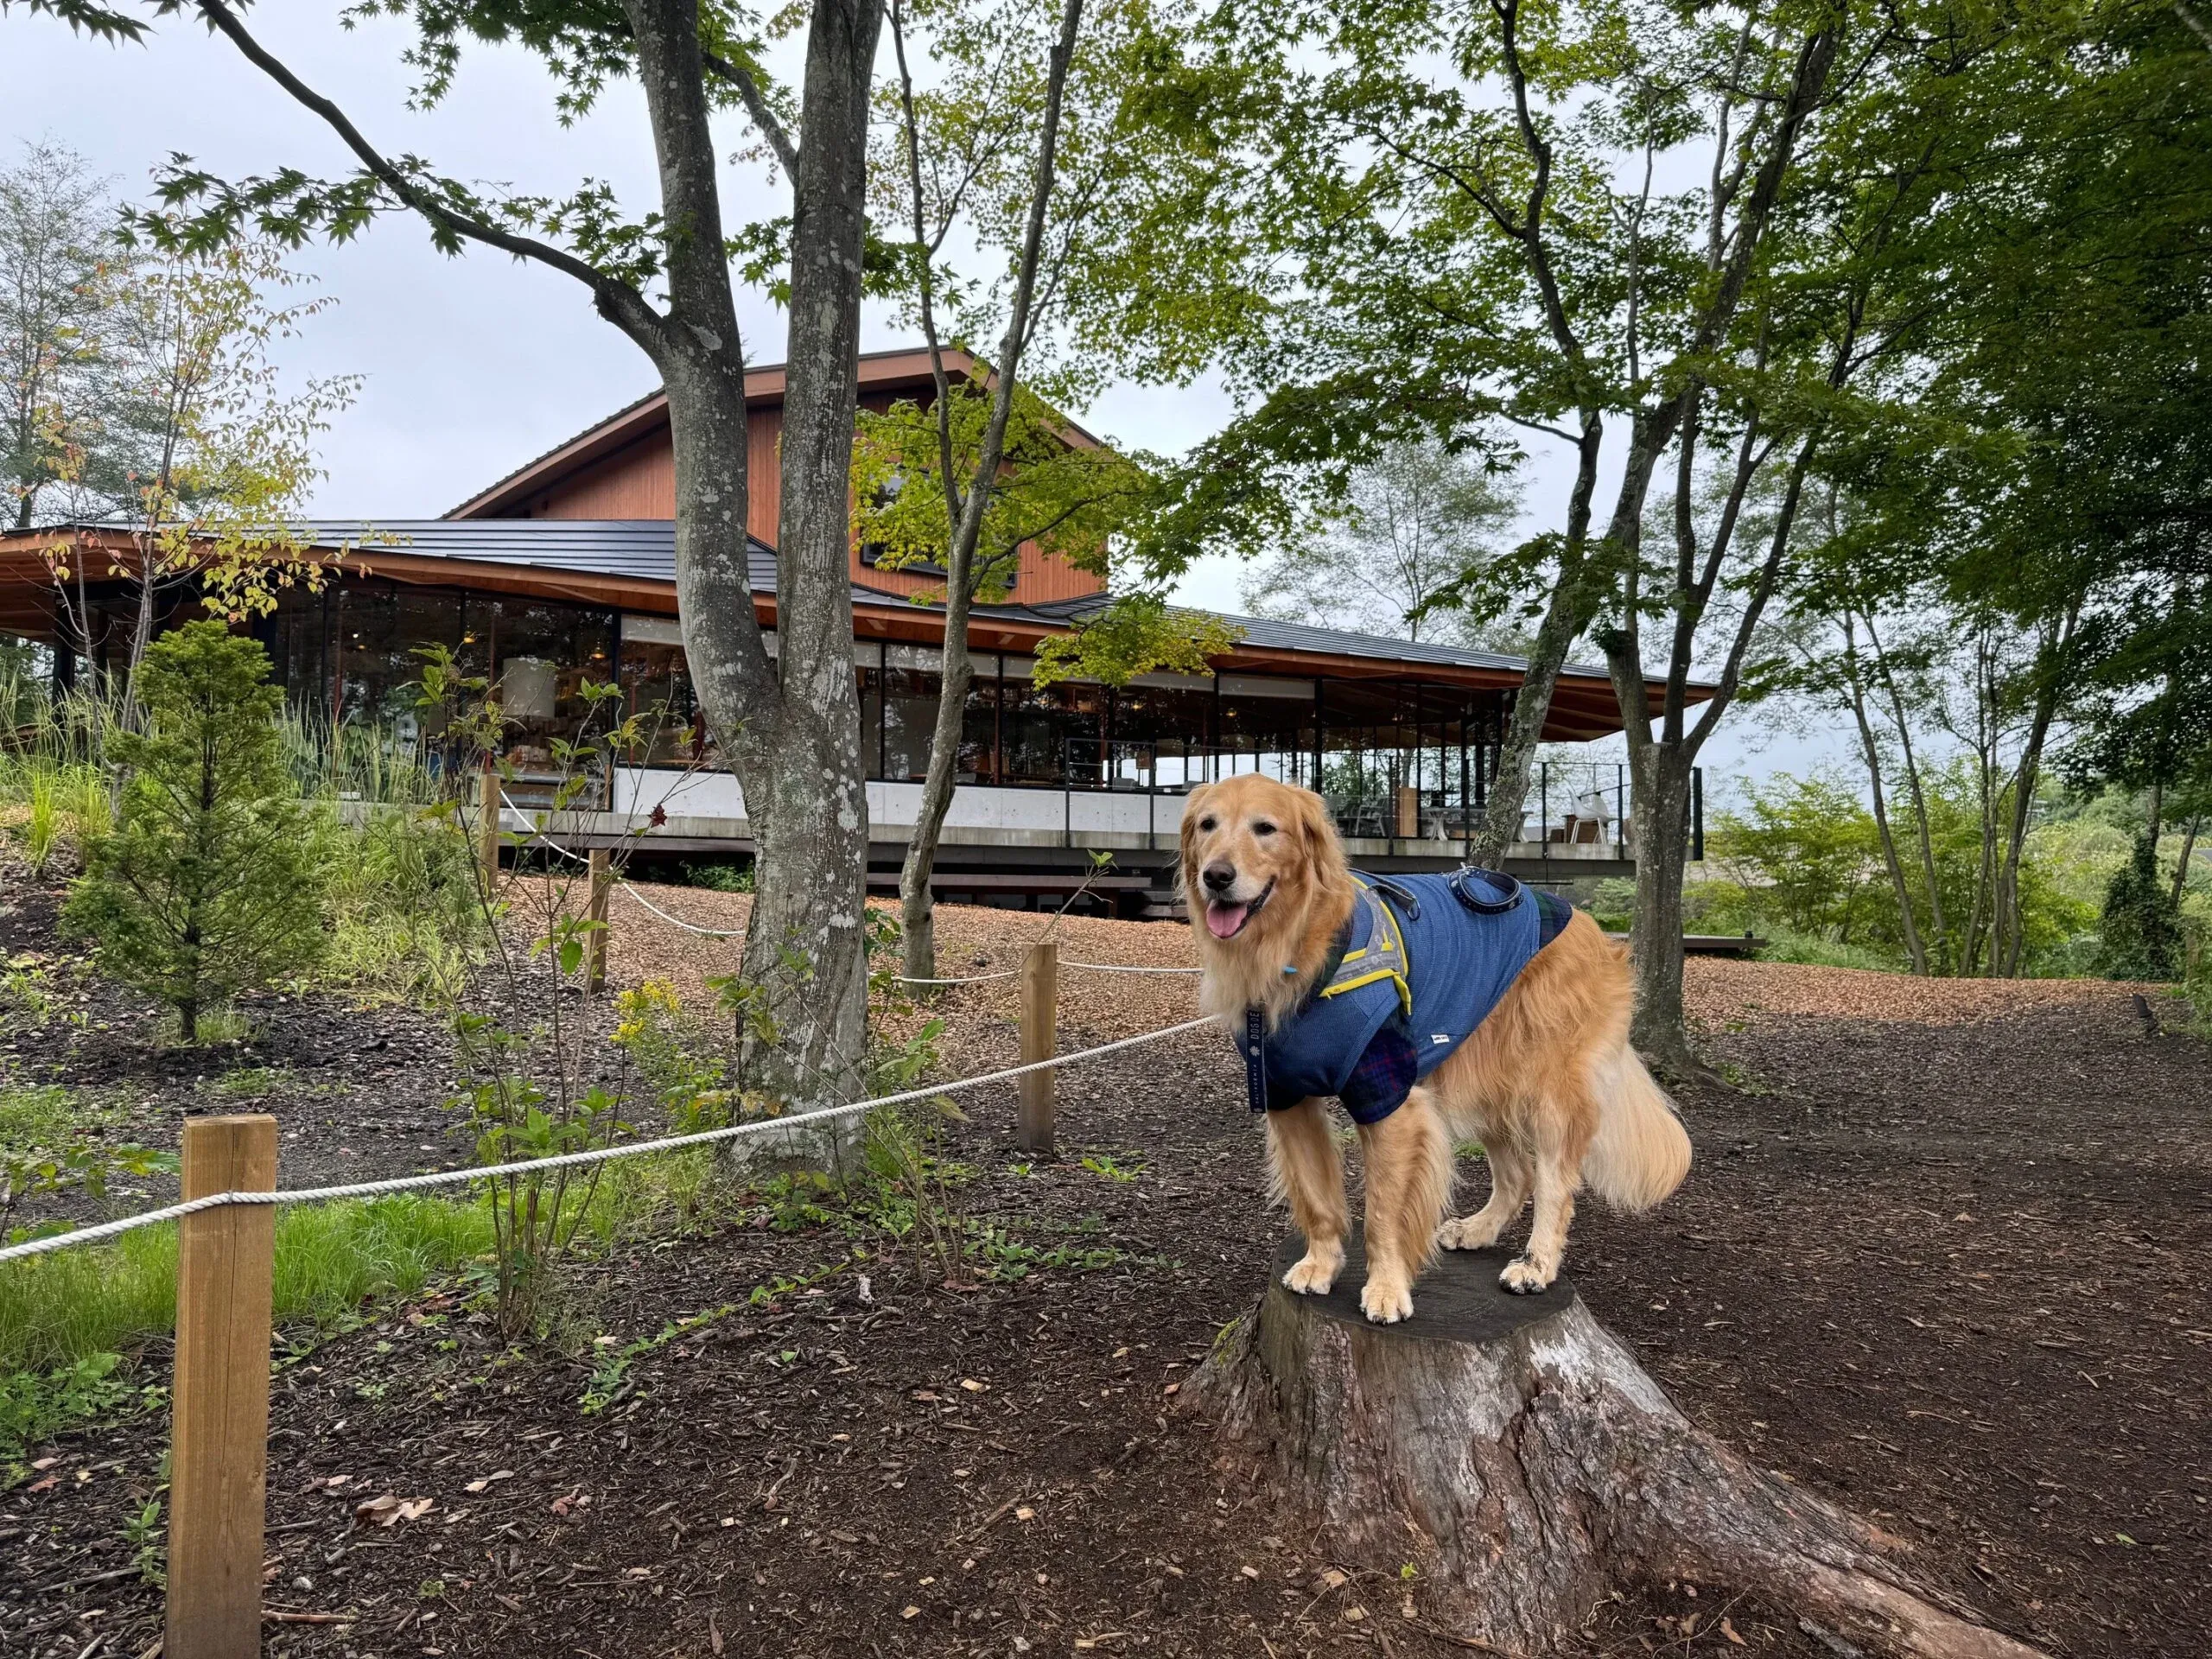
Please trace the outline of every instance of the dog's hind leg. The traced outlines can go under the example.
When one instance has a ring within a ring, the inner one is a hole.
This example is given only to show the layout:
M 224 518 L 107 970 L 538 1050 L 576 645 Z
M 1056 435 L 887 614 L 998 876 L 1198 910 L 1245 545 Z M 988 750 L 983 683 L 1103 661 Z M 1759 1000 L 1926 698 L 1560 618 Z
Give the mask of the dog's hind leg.
M 1500 1285 L 1514 1294 L 1537 1294 L 1549 1287 L 1558 1274 L 1575 1206 L 1575 1195 L 1579 1182 L 1580 1155 L 1570 1158 L 1556 1147 L 1540 1152 L 1535 1159 L 1533 1224 L 1526 1249 L 1500 1273 Z
M 1274 1195 L 1287 1202 L 1307 1247 L 1306 1255 L 1284 1274 L 1284 1286 L 1299 1294 L 1324 1294 L 1332 1287 L 1343 1266 L 1349 1220 L 1341 1157 L 1321 1100 L 1309 1097 L 1294 1107 L 1267 1113 L 1269 1174 Z
M 1488 1201 L 1478 1213 L 1446 1221 L 1438 1233 L 1438 1243 L 1445 1249 L 1471 1250 L 1490 1248 L 1518 1217 L 1529 1198 L 1533 1173 L 1529 1160 L 1500 1135 L 1491 1135 L 1484 1141 L 1484 1159 L 1491 1185 Z
M 1360 1128 L 1365 1161 L 1368 1277 L 1361 1296 L 1361 1307 L 1370 1320 L 1389 1324 L 1411 1316 L 1413 1281 L 1433 1254 L 1438 1224 L 1449 1200 L 1452 1171 L 1450 1140 L 1430 1091 L 1418 1087 L 1397 1110 Z

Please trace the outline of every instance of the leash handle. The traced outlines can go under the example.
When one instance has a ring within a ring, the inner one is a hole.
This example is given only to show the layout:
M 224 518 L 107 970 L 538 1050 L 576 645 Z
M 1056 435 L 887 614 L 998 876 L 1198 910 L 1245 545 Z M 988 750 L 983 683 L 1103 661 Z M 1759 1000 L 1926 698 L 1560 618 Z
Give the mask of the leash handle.
M 1518 906 L 1527 890 L 1517 879 L 1503 871 L 1490 871 L 1469 865 L 1461 867 L 1448 878 L 1448 885 L 1457 899 L 1471 912 L 1481 915 L 1502 914 Z M 1504 896 L 1496 900 L 1476 896 L 1474 878 L 1478 876 L 1491 878 L 1503 885 Z

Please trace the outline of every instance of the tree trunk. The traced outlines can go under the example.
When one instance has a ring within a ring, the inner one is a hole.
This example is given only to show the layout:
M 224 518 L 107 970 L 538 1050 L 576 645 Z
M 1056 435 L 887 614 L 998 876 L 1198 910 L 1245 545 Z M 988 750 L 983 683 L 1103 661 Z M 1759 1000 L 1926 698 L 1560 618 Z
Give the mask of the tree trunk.
M 1636 893 L 1632 914 L 1630 944 L 1636 986 L 1636 1007 L 1630 1039 L 1649 1063 L 1663 1075 L 1681 1076 L 1698 1068 L 1688 1042 L 1682 998 L 1682 895 L 1688 844 L 1691 762 L 1680 741 L 1643 745 L 1634 785 L 1637 830 Z
M 904 972 L 912 982 L 935 978 L 934 912 L 931 882 L 944 821 L 954 791 L 968 694 L 974 677 L 968 635 L 969 598 L 949 586 L 940 696 L 922 796 L 900 875 Z M 964 587 L 972 564 L 972 550 L 968 558 L 957 561 L 952 578 Z
M 1888 811 L 1879 751 L 1866 711 L 1865 698 L 1854 661 L 1851 669 L 1851 702 L 1870 783 L 1872 810 L 1897 910 L 1901 931 L 1914 974 L 1924 976 L 1929 972 L 1927 953 L 1918 929 L 1908 884 Z
M 1471 862 L 1488 868 L 1502 868 L 1508 849 L 1520 839 L 1531 769 L 1560 672 L 1575 639 L 1587 621 L 1587 610 L 1555 592 L 1533 646 L 1521 685 L 1512 693 L 1512 707 L 1484 811 L 1470 848 Z
M 1920 776 L 1920 760 L 1913 753 L 1913 728 L 1904 711 L 1904 692 L 1897 690 L 1897 677 L 1883 650 L 1883 642 L 1874 631 L 1871 612 L 1867 617 L 1867 644 L 1873 648 L 1873 665 L 1889 697 L 1889 721 L 1897 733 L 1897 753 L 1904 762 L 1904 788 L 1913 802 L 1913 823 L 1920 842 L 1920 878 L 1929 888 L 1929 943 L 1932 944 L 1931 969 L 1932 973 L 1958 973 L 1958 958 L 1951 950 L 1951 933 L 1942 914 L 1942 886 L 1936 879 L 1936 833 L 1929 823 L 1929 798 Z
M 817 0 L 810 22 L 804 94 L 804 136 L 795 179 L 785 404 L 780 450 L 781 505 L 778 537 L 779 709 L 770 732 L 749 735 L 744 746 L 766 787 L 746 791 L 758 849 L 756 893 L 744 950 L 744 979 L 760 989 L 766 1024 L 752 1027 L 744 1058 L 747 1079 L 803 1109 L 851 1098 L 857 1092 L 866 1033 L 865 872 L 869 830 L 851 643 L 849 475 L 854 434 L 869 94 L 882 10 L 869 0 Z
M 1219 1344 L 1185 1396 L 1218 1421 L 1230 1459 L 1281 1484 L 1290 1502 L 1318 1523 L 1331 1558 L 1396 1576 L 1409 1563 L 1418 1618 L 1453 1642 L 1489 1651 L 1531 1656 L 1571 1646 L 1591 1609 L 1616 1586 L 1658 1586 L 1687 1580 L 1751 1594 L 1789 1611 L 1834 1650 L 1907 1659 L 2035 1659 L 2035 1650 L 1981 1624 L 1961 1602 L 1920 1582 L 1898 1561 L 1906 1547 L 1861 1519 L 1762 1471 L 1692 1425 L 1560 1278 L 1541 1297 L 1514 1297 L 1497 1287 L 1503 1252 L 1452 1252 L 1421 1279 L 1416 1315 L 1395 1326 L 1368 1324 L 1355 1305 L 1364 1265 L 1355 1256 L 1328 1297 L 1300 1297 L 1276 1282 Z M 1278 1256 L 1278 1273 L 1303 1249 L 1294 1238 Z
M 2187 877 L 2196 843 L 2203 821 L 2202 813 L 2190 818 L 2185 830 L 2171 889 L 2172 904 L 2178 909 L 2185 893 Z
M 923 795 L 900 876 L 904 970 L 912 981 L 936 976 L 931 876 L 954 789 L 972 668 L 967 626 L 976 587 L 977 548 L 1001 465 L 1005 436 L 1022 358 L 1033 330 L 1031 313 L 1054 180 L 1060 111 L 1082 14 L 1083 0 L 1063 0 L 1059 33 L 1050 58 L 1031 195 L 1005 333 L 1001 340 L 992 404 L 975 467 L 963 498 L 954 480 L 949 386 L 935 322 L 916 129 L 902 41 L 898 43 L 918 247 L 921 253 L 921 304 L 938 399 L 937 417 L 944 496 L 948 510 L 947 595 L 940 696 Z

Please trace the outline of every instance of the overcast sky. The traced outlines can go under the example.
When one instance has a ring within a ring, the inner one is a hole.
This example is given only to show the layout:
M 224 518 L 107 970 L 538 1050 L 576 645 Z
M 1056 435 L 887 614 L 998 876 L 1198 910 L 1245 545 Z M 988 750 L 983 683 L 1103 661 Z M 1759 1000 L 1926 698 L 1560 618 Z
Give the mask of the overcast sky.
M 314 504 L 318 516 L 391 519 L 435 516 L 658 385 L 644 355 L 592 311 L 583 289 L 566 276 L 481 251 L 447 259 L 412 220 L 395 215 L 346 247 L 310 246 L 293 260 L 340 302 L 281 347 L 279 363 L 293 377 L 359 372 L 365 380 L 358 403 L 337 418 L 322 449 L 328 475 Z M 288 165 L 331 177 L 346 172 L 350 157 L 329 130 L 246 64 L 229 43 L 185 23 L 171 23 L 145 46 L 113 48 L 84 41 L 52 19 L 16 11 L 0 18 L 0 134 L 12 162 L 24 141 L 53 140 L 79 151 L 125 195 L 143 196 L 153 169 L 174 151 L 226 178 Z M 385 154 L 411 152 L 462 178 L 561 195 L 585 175 L 607 181 L 629 204 L 654 200 L 653 166 L 642 99 L 629 85 L 612 86 L 594 114 L 565 130 L 553 118 L 549 78 L 521 51 L 477 50 L 466 60 L 452 97 L 431 113 L 408 109 L 404 22 L 381 18 L 345 32 L 328 7 L 258 7 L 248 15 L 260 38 L 314 87 L 336 99 Z M 1116 386 L 1080 416 L 1092 430 L 1172 454 L 1217 429 L 1234 411 L 1217 386 Z M 1742 720 L 1708 762 L 1717 771 L 1802 769 L 1830 747 L 1794 738 L 1768 741 Z M 732 226 L 787 211 L 787 193 L 747 164 L 724 171 L 724 212 Z M 750 361 L 784 358 L 783 316 L 763 296 L 741 293 L 738 307 Z M 1527 472 L 1531 518 L 1554 522 L 1568 473 L 1558 456 L 1536 453 Z M 1236 568 L 1221 560 L 1193 573 L 1179 596 L 1211 609 L 1239 609 Z M 907 337 L 887 313 L 864 318 L 865 349 L 905 344 Z M 733 122 L 724 148 L 735 153 L 749 136 Z

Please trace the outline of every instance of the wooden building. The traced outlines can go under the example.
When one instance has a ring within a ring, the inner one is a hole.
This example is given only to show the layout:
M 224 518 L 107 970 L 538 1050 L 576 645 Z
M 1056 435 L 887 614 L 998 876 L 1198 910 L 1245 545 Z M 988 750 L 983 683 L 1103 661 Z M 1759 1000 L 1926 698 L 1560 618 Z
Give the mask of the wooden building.
M 1524 664 L 1508 656 L 1251 618 L 1231 618 L 1243 636 L 1205 677 L 1151 673 L 1126 687 L 1033 682 L 1033 652 L 1107 602 L 1096 577 L 1030 550 L 1004 602 L 977 608 L 970 629 L 977 659 L 939 884 L 951 893 L 1036 894 L 1065 884 L 1098 849 L 1116 853 L 1117 887 L 1163 898 L 1184 795 L 1195 782 L 1255 769 L 1323 790 L 1357 857 L 1381 868 L 1452 864 L 1490 793 L 1498 740 Z M 584 680 L 620 682 L 632 707 L 667 711 L 654 738 L 607 778 L 588 840 L 636 836 L 645 855 L 745 850 L 749 843 L 741 791 L 715 756 L 691 700 L 675 611 L 672 456 L 665 400 L 657 394 L 625 409 L 434 520 L 315 523 L 305 538 L 340 555 L 339 575 L 316 593 L 294 588 L 257 628 L 293 702 L 332 723 L 357 722 L 403 751 L 429 741 L 415 702 L 420 645 L 437 641 L 498 684 L 523 789 L 550 776 L 551 740 L 576 728 Z M 851 566 L 855 669 L 868 772 L 874 879 L 895 872 L 918 800 L 938 698 L 942 610 L 912 599 L 928 576 L 874 569 L 856 545 Z M 125 647 L 135 593 L 127 582 L 92 580 L 88 639 L 69 638 L 45 551 L 65 543 L 88 576 L 128 557 L 129 538 L 112 526 L 69 525 L 0 536 L 0 628 L 54 647 L 60 677 L 105 670 Z M 1532 791 L 1511 867 L 1533 875 L 1615 874 L 1632 868 L 1632 804 L 1618 766 L 1552 764 Z M 753 586 L 760 624 L 773 631 L 782 369 L 749 375 Z M 1578 741 L 1618 730 L 1617 699 L 1603 670 L 1573 666 L 1560 676 L 1545 736 Z M 927 355 L 903 350 L 861 359 L 857 397 L 873 409 L 930 396 Z

